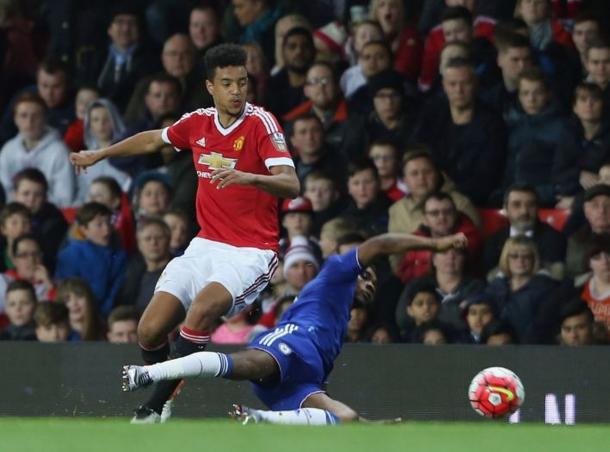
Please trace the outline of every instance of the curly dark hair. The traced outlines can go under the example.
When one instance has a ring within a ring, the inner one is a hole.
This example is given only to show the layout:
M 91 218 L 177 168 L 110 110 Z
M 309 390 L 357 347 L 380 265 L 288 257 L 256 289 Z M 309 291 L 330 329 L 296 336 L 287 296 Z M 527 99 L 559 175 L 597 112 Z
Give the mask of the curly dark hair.
M 216 46 L 208 50 L 205 55 L 204 59 L 206 70 L 206 76 L 208 80 L 213 80 L 217 68 L 220 68 L 232 66 L 245 66 L 247 56 L 245 50 L 239 45 L 235 44 L 225 43 Z

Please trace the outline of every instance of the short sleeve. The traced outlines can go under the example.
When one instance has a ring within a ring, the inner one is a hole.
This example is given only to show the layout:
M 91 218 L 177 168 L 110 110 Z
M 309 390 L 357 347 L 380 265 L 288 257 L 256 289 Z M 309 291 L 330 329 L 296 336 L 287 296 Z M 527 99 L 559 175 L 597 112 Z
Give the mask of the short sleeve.
M 359 275 L 362 270 L 362 268 L 358 260 L 357 251 L 357 246 L 348 252 L 342 255 L 334 255 L 329 257 L 322 271 L 327 279 L 333 281 L 344 282 L 353 281 Z
M 173 146 L 177 151 L 186 150 L 191 148 L 190 139 L 190 132 L 193 127 L 193 122 L 196 118 L 196 116 L 187 114 L 171 126 L 167 127 L 162 130 L 162 138 L 164 142 Z
M 257 128 L 258 153 L 268 169 L 274 166 L 280 166 L 282 165 L 294 167 L 294 163 L 290 155 L 285 137 L 283 131 L 274 116 L 270 113 L 257 108 L 254 114 L 259 120 L 259 125 Z

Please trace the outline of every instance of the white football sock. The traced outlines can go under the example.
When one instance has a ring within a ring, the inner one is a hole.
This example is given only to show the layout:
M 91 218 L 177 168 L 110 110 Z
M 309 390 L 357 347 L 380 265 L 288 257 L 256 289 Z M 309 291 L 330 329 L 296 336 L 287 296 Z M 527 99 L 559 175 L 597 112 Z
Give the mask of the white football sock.
M 300 425 L 333 425 L 339 423 L 339 419 L 333 414 L 325 410 L 314 408 L 304 408 L 295 410 L 283 411 L 276 411 L 256 410 L 250 408 L 250 411 L 254 413 L 259 417 L 261 421 L 267 422 L 273 424 Z
M 144 367 L 154 382 L 192 377 L 196 377 L 209 378 L 226 376 L 230 371 L 232 367 L 232 360 L 225 354 L 213 352 L 198 352 L 187 356 Z

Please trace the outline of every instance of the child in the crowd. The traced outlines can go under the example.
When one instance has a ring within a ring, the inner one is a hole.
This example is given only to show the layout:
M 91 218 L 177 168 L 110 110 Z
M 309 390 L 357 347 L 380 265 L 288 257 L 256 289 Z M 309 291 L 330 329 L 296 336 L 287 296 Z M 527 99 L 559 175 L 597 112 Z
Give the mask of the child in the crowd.
M 102 323 L 94 296 L 87 282 L 79 278 L 68 278 L 60 283 L 57 290 L 57 301 L 65 304 L 68 309 L 70 326 L 72 331 L 69 338 L 70 341 L 78 341 L 83 340 L 88 341 L 103 340 L 103 332 Z
M 403 182 L 398 178 L 399 170 L 399 166 L 400 159 L 398 155 L 398 150 L 393 142 L 387 141 L 383 141 L 379 140 L 372 143 L 369 147 L 368 155 L 375 165 L 379 176 L 381 190 L 391 201 L 395 202 L 399 200 L 405 195 L 407 188 Z
M 465 300 L 463 310 L 464 319 L 467 326 L 467 335 L 464 339 L 466 343 L 480 344 L 482 336 L 483 329 L 497 317 L 496 312 L 496 307 L 494 302 L 486 293 L 480 292 L 470 296 Z
M 314 170 L 305 177 L 304 184 L 304 196 L 310 200 L 312 205 L 313 224 L 312 233 L 317 237 L 319 237 L 321 229 L 324 223 L 336 217 L 345 207 L 339 191 L 337 187 L 337 182 L 329 175 L 321 171 Z
M 416 327 L 413 333 L 413 342 L 425 345 L 443 345 L 450 342 L 450 336 L 449 332 L 444 324 L 437 320 L 432 320 L 420 324 Z
M 31 231 L 31 214 L 28 208 L 22 204 L 17 202 L 11 202 L 4 206 L 0 212 L 0 245 L 2 248 L 2 254 L 0 262 L 0 270 L 15 269 L 12 253 L 14 240 L 18 237 Z
M 137 327 L 139 319 L 135 306 L 118 306 L 112 310 L 108 318 L 108 325 L 107 340 L 111 343 L 137 343 Z
M 34 313 L 34 317 L 36 337 L 39 342 L 63 342 L 67 341 L 70 333 L 69 318 L 68 308 L 63 303 L 46 302 L 44 303 L 39 303 L 36 308 Z
M 370 342 L 377 345 L 388 344 L 396 342 L 395 328 L 390 325 L 382 324 L 377 324 L 372 327 L 372 332 Z
M 84 132 L 85 145 L 88 150 L 95 150 L 107 147 L 122 138 L 125 131 L 125 126 L 118 111 L 112 102 L 106 99 L 98 99 L 90 104 L 85 115 Z M 89 188 L 93 180 L 100 176 L 113 177 L 124 191 L 128 190 L 132 181 L 129 175 L 113 166 L 108 159 L 104 159 L 77 175 L 77 191 L 74 204 L 79 205 L 85 202 L 89 192 Z
M 281 223 L 286 233 L 284 237 L 280 241 L 280 255 L 284 255 L 290 245 L 293 238 L 299 236 L 307 238 L 309 244 L 312 248 L 317 259 L 321 260 L 322 253 L 318 244 L 312 234 L 312 203 L 306 198 L 300 196 L 294 199 L 287 199 L 283 201 L 281 212 Z
M 5 301 L 5 311 L 10 323 L 0 334 L 0 340 L 36 340 L 34 320 L 34 312 L 37 302 L 36 295 L 33 287 L 28 281 L 12 281 L 7 287 Z
M 85 149 L 84 130 L 84 121 L 88 107 L 91 103 L 99 98 L 99 93 L 98 88 L 93 85 L 83 85 L 78 89 L 75 100 L 75 106 L 76 118 L 68 127 L 64 135 L 63 140 L 71 151 L 78 152 Z
M 347 208 L 343 212 L 341 216 L 345 217 L 352 221 L 357 228 L 370 235 L 376 235 L 387 231 L 388 221 L 388 209 L 392 203 L 380 189 L 380 182 L 376 167 L 372 161 L 368 159 L 348 164 L 348 191 L 351 198 Z
M 484 327 L 481 334 L 481 344 L 496 346 L 500 346 L 513 344 L 517 344 L 518 342 L 516 334 L 513 328 L 508 323 L 498 320 L 493 320 Z
M 363 302 L 357 301 L 352 306 L 350 312 L 350 319 L 347 327 L 346 342 L 364 342 L 368 341 L 367 334 L 368 325 L 370 314 Z
M 326 222 L 322 227 L 320 234 L 320 242 L 319 242 L 323 258 L 325 259 L 337 252 L 338 239 L 343 236 L 349 233 L 356 232 L 357 230 L 355 226 L 347 219 L 342 217 L 338 217 Z
M 48 191 L 48 183 L 43 173 L 35 168 L 27 168 L 14 175 L 14 200 L 23 204 L 31 211 L 32 232 L 38 237 L 44 237 L 44 242 L 41 244 L 45 260 L 45 264 L 50 270 L 54 271 L 57 254 L 68 230 L 68 224 L 62 212 L 53 204 L 47 201 Z
M 134 210 L 137 218 L 148 216 L 162 216 L 169 208 L 172 197 L 172 190 L 171 185 L 167 176 L 163 174 L 154 172 L 148 172 L 141 175 L 136 181 L 136 188 L 137 190 L 134 205 Z
M 167 211 L 163 217 L 163 221 L 167 224 L 171 232 L 170 246 L 171 252 L 174 257 L 182 255 L 188 245 L 191 238 L 189 220 L 187 216 L 183 211 L 176 209 L 171 209 Z
M 103 316 L 107 316 L 112 309 L 114 297 L 123 280 L 127 261 L 127 254 L 122 249 L 111 246 L 113 230 L 111 223 L 112 212 L 103 204 L 92 202 L 84 205 L 78 210 L 76 220 L 78 225 L 84 234 L 85 240 L 72 240 L 59 254 L 56 273 L 56 279 L 61 280 L 71 277 L 79 277 L 88 282 L 99 304 L 99 310 Z
M 434 285 L 422 279 L 416 279 L 406 287 L 402 296 L 398 303 L 396 310 L 396 322 L 400 329 L 401 342 L 413 342 L 415 339 L 415 329 L 419 326 L 427 322 L 437 319 L 440 311 L 441 304 L 439 295 Z
M 118 235 L 123 249 L 130 254 L 134 252 L 136 248 L 135 231 L 135 223 L 132 211 L 127 194 L 123 192 L 116 179 L 106 176 L 99 176 L 93 180 L 89 188 L 89 202 L 97 202 L 104 205 L 110 209 L 112 213 L 112 224 Z

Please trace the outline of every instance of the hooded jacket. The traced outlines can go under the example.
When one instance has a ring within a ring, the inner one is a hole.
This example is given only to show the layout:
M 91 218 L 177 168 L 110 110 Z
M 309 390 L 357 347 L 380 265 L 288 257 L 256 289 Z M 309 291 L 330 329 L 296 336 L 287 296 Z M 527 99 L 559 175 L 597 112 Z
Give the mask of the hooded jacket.
M 36 168 L 44 174 L 48 182 L 49 188 L 48 197 L 49 201 L 61 208 L 71 206 L 74 195 L 75 182 L 73 168 L 69 160 L 69 151 L 56 130 L 50 127 L 46 127 L 41 138 L 33 149 L 27 150 L 24 145 L 24 138 L 22 134 L 18 134 L 4 145 L 0 153 L 0 180 L 6 193 L 11 193 L 13 189 L 13 183 L 12 179 L 16 173 L 26 168 Z

